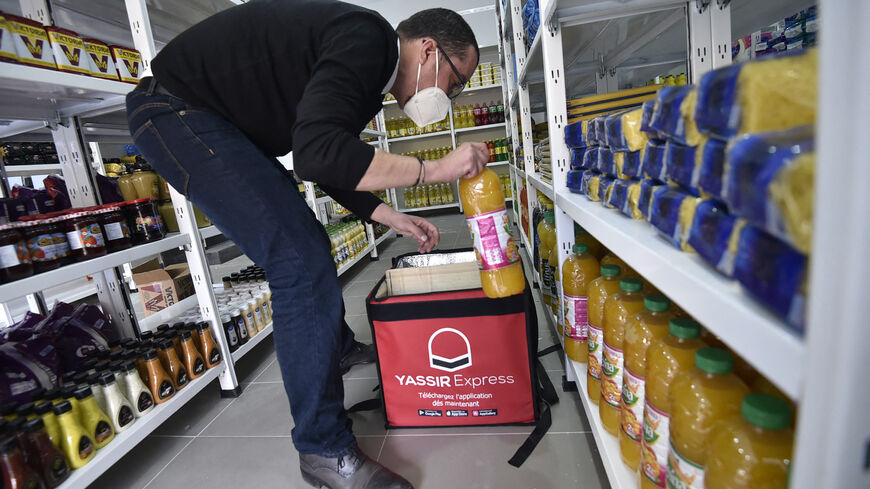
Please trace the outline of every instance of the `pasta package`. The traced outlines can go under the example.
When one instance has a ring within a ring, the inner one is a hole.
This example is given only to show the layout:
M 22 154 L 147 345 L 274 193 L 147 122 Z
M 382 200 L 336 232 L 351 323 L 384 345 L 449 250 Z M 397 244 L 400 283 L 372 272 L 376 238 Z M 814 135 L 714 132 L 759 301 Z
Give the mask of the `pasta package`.
M 812 127 L 806 126 L 785 131 L 747 135 L 732 142 L 725 165 L 725 176 L 723 184 L 723 197 L 733 213 L 745 218 L 751 223 L 784 240 L 804 254 L 809 254 L 811 249 L 813 218 L 815 156 L 814 149 L 814 132 Z
M 733 277 L 734 262 L 738 249 L 740 232 L 746 224 L 746 221 L 730 215 L 721 203 L 705 200 L 698 204 L 690 233 L 688 242 L 702 258 L 727 277 Z
M 588 198 L 594 202 L 600 201 L 599 192 L 599 188 L 602 175 L 597 173 L 593 173 L 586 182 L 585 189 L 585 194 Z
M 650 212 L 653 195 L 658 188 L 663 186 L 663 184 L 654 180 L 647 179 L 641 181 L 640 192 L 638 196 L 638 207 L 641 213 L 641 216 L 648 221 L 650 220 Z
M 569 190 L 573 193 L 582 193 L 581 188 L 583 170 L 572 169 L 567 172 L 566 179 L 566 185 Z
M 784 242 L 754 226 L 748 224 L 740 233 L 737 253 L 734 264 L 734 276 L 748 293 L 770 308 L 798 332 L 803 333 L 806 297 L 806 285 L 808 269 L 808 261 L 807 257 Z
M 613 182 L 607 201 L 607 207 L 619 210 L 622 213 L 630 216 L 630 212 L 627 212 L 628 206 L 628 191 L 632 181 L 618 179 Z
M 586 150 L 583 156 L 581 168 L 588 170 L 597 169 L 598 155 L 598 146 L 589 146 Z
M 585 148 L 587 145 L 583 129 L 583 122 L 577 122 L 565 126 L 564 132 L 566 145 L 570 148 Z
M 698 182 L 698 186 L 704 196 L 708 198 L 722 199 L 722 185 L 726 155 L 726 143 L 716 139 L 707 139 L 697 150 L 695 155 L 696 161 L 696 165 L 699 169 Z
M 677 185 L 688 188 L 698 187 L 699 172 L 699 168 L 696 164 L 696 147 L 682 145 L 669 140 L 666 144 L 665 157 L 665 164 L 666 174 L 669 181 Z
M 627 204 L 628 212 L 623 208 L 623 213 L 636 220 L 644 219 L 640 206 L 640 197 L 642 186 L 642 182 L 638 181 L 632 181 L 629 186 L 627 197 Z
M 684 123 L 686 146 L 700 146 L 705 138 L 700 132 L 694 120 L 694 115 L 697 105 L 698 91 L 697 87 L 692 87 L 685 97 L 680 107 L 680 112 Z
M 681 108 L 684 100 L 688 94 L 693 89 L 689 85 L 668 87 L 660 91 L 655 103 L 655 107 L 649 122 L 649 126 L 667 139 L 685 145 L 687 144 L 685 122 L 682 116 Z
M 570 165 L 571 169 L 578 170 L 583 168 L 583 163 L 586 151 L 585 146 L 580 148 L 572 148 L 570 151 L 571 160 L 570 161 Z
M 641 108 L 642 112 L 640 130 L 645 133 L 646 133 L 648 138 L 662 139 L 660 134 L 649 125 L 655 110 L 655 100 L 651 100 L 644 103 Z
M 598 199 L 604 207 L 612 208 L 610 205 L 610 199 L 616 179 L 612 177 L 608 176 L 602 176 L 599 181 L 598 194 Z
M 804 51 L 793 51 L 757 60 L 713 70 L 703 76 L 698 87 L 698 98 L 694 118 L 700 132 L 710 137 L 726 140 L 742 134 L 775 131 L 814 124 L 816 117 L 818 55 L 817 48 Z
M 686 252 L 694 252 L 693 248 L 689 245 L 688 240 L 697 207 L 701 200 L 679 189 L 668 186 L 664 186 L 655 190 L 650 208 L 650 221 L 664 236 L 672 245 Z
M 614 164 L 618 177 L 622 179 L 636 179 L 642 177 L 641 164 L 641 151 L 635 151 L 631 152 L 619 152 L 613 153 Z
M 643 114 L 643 108 L 637 108 L 623 114 L 621 118 L 621 126 L 623 137 L 626 143 L 624 151 L 636 152 L 644 148 L 649 139 L 648 134 L 641 130 Z
M 628 151 L 628 143 L 623 128 L 623 117 L 632 111 L 623 110 L 612 114 L 605 118 L 605 131 L 607 144 L 614 152 L 621 151 Z
M 601 146 L 598 149 L 598 159 L 596 168 L 601 173 L 613 176 L 616 176 L 616 169 L 614 163 L 613 154 L 609 147 Z
M 642 163 L 643 174 L 648 178 L 663 182 L 666 180 L 665 159 L 666 145 L 664 141 L 656 140 L 650 140 L 647 145 Z

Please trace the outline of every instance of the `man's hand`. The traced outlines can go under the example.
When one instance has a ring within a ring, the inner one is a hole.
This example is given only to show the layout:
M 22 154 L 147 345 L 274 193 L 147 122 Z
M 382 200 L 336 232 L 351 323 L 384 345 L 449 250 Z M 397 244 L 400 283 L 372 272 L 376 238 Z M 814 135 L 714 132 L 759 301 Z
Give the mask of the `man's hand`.
M 485 143 L 475 142 L 464 143 L 442 159 L 426 162 L 426 174 L 425 183 L 452 182 L 461 178 L 473 178 L 483 171 L 490 157 L 489 151 Z
M 438 229 L 426 219 L 416 216 L 400 213 L 385 204 L 380 204 L 371 215 L 371 219 L 388 226 L 393 229 L 398 233 L 412 236 L 419 242 L 418 251 L 421 253 L 426 253 L 432 250 L 438 243 L 440 239 L 440 235 Z

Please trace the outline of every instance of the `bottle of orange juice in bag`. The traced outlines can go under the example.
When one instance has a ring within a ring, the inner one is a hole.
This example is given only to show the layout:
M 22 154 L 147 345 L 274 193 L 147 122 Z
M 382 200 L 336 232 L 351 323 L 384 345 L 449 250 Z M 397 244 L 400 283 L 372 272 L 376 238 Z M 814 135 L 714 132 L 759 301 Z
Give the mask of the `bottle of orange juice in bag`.
M 618 433 L 621 415 L 621 396 L 624 365 L 623 347 L 625 328 L 631 318 L 643 309 L 642 281 L 635 278 L 623 278 L 620 282 L 620 291 L 608 297 L 604 307 L 604 337 L 601 384 L 601 396 L 599 404 L 599 412 L 602 423 L 607 431 L 615 437 Z
M 651 294 L 644 297 L 644 310 L 630 319 L 626 328 L 623 346 L 624 364 L 623 386 L 621 400 L 621 429 L 618 435 L 623 462 L 633 470 L 639 470 L 640 461 L 643 414 L 645 402 L 645 380 L 647 373 L 647 351 L 652 343 L 668 334 L 670 321 L 674 317 L 670 310 L 670 301 L 662 295 Z
M 607 298 L 619 291 L 621 269 L 614 265 L 603 265 L 600 269 L 600 277 L 592 281 L 588 289 L 589 296 L 587 309 L 589 321 L 587 346 L 588 347 L 587 393 L 591 402 L 597 405 L 601 394 L 601 369 L 603 357 L 604 329 L 603 331 L 604 306 Z
M 706 489 L 786 489 L 788 485 L 788 471 L 791 464 L 794 436 L 791 426 L 792 409 L 786 401 L 770 395 L 761 393 L 754 393 L 743 397 L 740 416 L 718 423 L 710 437 L 709 450 L 704 485 Z
M 502 188 L 497 174 L 486 167 L 479 175 L 473 178 L 460 180 L 459 192 L 467 222 L 473 241 L 480 272 L 483 290 L 487 297 L 494 298 L 505 297 L 522 293 L 525 288 L 525 281 L 517 246 L 510 232 Z
M 695 368 L 679 375 L 673 381 L 669 393 L 671 407 L 670 438 L 667 471 L 668 488 L 703 489 L 708 455 L 708 444 L 711 431 L 718 422 L 739 415 L 743 398 L 749 393 L 749 389 L 743 381 L 734 374 L 734 359 L 727 350 L 715 348 L 702 348 L 695 353 Z
M 702 327 L 697 322 L 684 318 L 675 318 L 669 322 L 669 334 L 653 343 L 647 351 L 647 366 L 645 384 L 645 402 L 643 426 L 643 436 L 641 444 L 641 489 L 662 489 L 666 487 L 667 458 L 669 449 L 670 421 L 671 407 L 669 397 L 669 390 L 674 378 L 680 373 L 690 370 L 694 365 L 695 352 L 707 345 L 700 339 Z
M 573 253 L 564 263 L 562 267 L 562 284 L 564 296 L 563 310 L 564 338 L 564 346 L 565 352 L 569 358 L 577 362 L 586 363 L 588 356 L 587 342 L 588 336 L 588 290 L 593 280 L 600 276 L 600 266 L 597 259 L 589 253 L 589 247 L 585 244 L 574 244 Z

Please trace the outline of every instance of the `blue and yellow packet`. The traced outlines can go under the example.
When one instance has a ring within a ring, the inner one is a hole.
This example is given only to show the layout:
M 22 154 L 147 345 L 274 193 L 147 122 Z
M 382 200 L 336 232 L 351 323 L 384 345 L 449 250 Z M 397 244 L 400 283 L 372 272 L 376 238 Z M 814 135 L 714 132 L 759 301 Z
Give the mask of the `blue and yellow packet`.
M 688 242 L 702 258 L 724 275 L 728 277 L 733 277 L 734 261 L 738 250 L 739 234 L 747 222 L 727 213 L 726 207 L 720 203 L 710 200 L 705 200 L 698 204 L 689 237 Z

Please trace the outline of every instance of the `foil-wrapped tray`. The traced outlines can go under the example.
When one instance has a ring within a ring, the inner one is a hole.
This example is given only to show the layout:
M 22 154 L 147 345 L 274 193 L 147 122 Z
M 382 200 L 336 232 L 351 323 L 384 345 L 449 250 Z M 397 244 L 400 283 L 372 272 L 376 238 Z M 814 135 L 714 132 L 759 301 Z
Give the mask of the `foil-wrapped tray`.
M 428 267 L 451 264 L 475 262 L 476 259 L 474 251 L 464 251 L 460 252 L 436 253 L 424 254 L 400 257 L 392 267 L 396 269 L 407 268 Z

